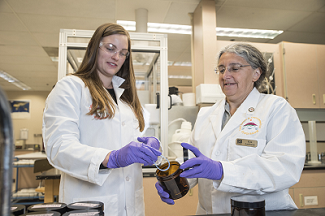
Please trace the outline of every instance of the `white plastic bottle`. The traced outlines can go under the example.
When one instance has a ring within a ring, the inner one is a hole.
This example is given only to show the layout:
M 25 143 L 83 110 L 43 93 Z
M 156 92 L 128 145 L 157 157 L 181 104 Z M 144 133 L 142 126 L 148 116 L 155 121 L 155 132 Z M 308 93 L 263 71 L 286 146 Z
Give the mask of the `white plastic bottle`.
M 192 127 L 191 122 L 184 121 L 181 125 L 181 128 L 176 130 L 172 137 L 171 143 L 169 145 L 169 156 L 176 158 L 177 162 L 179 160 L 180 163 L 183 159 L 183 148 L 181 145 L 182 142 L 189 142 L 190 137 L 191 133 L 191 129 Z

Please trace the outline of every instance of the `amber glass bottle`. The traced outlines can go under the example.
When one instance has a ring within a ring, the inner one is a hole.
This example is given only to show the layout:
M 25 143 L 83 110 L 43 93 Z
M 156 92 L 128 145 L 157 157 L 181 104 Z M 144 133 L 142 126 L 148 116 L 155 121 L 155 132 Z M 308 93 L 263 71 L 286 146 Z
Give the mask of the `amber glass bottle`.
M 175 200 L 180 198 L 186 195 L 189 189 L 189 184 L 186 178 L 180 177 L 179 175 L 184 171 L 180 169 L 179 170 L 180 164 L 176 161 L 171 161 L 170 163 L 170 167 L 169 169 L 165 171 L 160 171 L 165 169 L 168 167 L 168 163 L 163 164 L 159 167 L 161 170 L 157 169 L 156 174 L 156 176 L 160 184 L 169 194 L 171 199 Z

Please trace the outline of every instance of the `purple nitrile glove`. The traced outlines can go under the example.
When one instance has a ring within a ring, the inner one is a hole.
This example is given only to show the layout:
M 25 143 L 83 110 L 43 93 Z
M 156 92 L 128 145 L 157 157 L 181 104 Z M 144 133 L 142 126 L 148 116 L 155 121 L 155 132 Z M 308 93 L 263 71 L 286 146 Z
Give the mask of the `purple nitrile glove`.
M 160 146 L 160 144 L 159 140 L 155 137 L 139 137 L 136 139 L 140 142 L 142 142 L 156 149 L 157 150 L 159 150 Z
M 169 196 L 169 195 L 163 188 L 160 184 L 159 182 L 156 182 L 155 186 L 157 190 L 158 194 L 163 202 L 164 202 L 170 205 L 174 205 L 175 204 L 174 200 L 170 199 Z
M 180 166 L 180 169 L 184 169 L 185 171 L 180 174 L 181 177 L 190 178 L 205 178 L 213 180 L 220 180 L 222 177 L 223 173 L 223 169 L 222 165 L 219 161 L 215 161 L 209 158 L 204 155 L 195 147 L 191 145 L 186 143 L 182 143 L 181 145 L 185 148 L 191 150 L 194 154 L 197 157 L 188 160 Z M 185 170 L 187 168 L 191 168 L 188 170 Z
M 145 144 L 132 141 L 127 145 L 118 150 L 113 150 L 110 155 L 107 165 L 108 168 L 115 168 L 124 167 L 130 165 L 134 163 L 140 163 L 145 165 L 146 166 L 152 165 L 157 159 L 161 154 L 161 152 L 152 147 Z

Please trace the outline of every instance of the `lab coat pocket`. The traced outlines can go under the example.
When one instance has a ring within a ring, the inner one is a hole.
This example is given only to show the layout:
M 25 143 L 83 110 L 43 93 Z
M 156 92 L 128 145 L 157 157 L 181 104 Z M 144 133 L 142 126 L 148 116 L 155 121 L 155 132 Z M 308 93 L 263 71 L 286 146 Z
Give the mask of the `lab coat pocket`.
M 258 139 L 251 137 L 231 137 L 233 138 L 229 139 L 228 148 L 229 149 L 228 160 L 230 161 L 241 158 L 246 157 L 246 156 L 255 154 L 256 155 L 261 155 L 266 144 L 266 140 L 264 139 Z
M 143 186 L 142 188 L 136 191 L 135 192 L 135 215 L 138 216 L 143 216 L 145 211 L 144 202 L 144 191 Z

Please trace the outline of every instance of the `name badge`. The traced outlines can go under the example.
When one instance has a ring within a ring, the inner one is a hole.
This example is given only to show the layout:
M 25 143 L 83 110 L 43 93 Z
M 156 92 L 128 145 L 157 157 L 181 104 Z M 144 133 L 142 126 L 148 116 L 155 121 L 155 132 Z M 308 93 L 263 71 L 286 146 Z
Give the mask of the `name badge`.
M 236 145 L 251 147 L 257 148 L 255 147 L 257 147 L 257 142 L 258 144 L 257 140 L 240 139 L 236 139 Z

